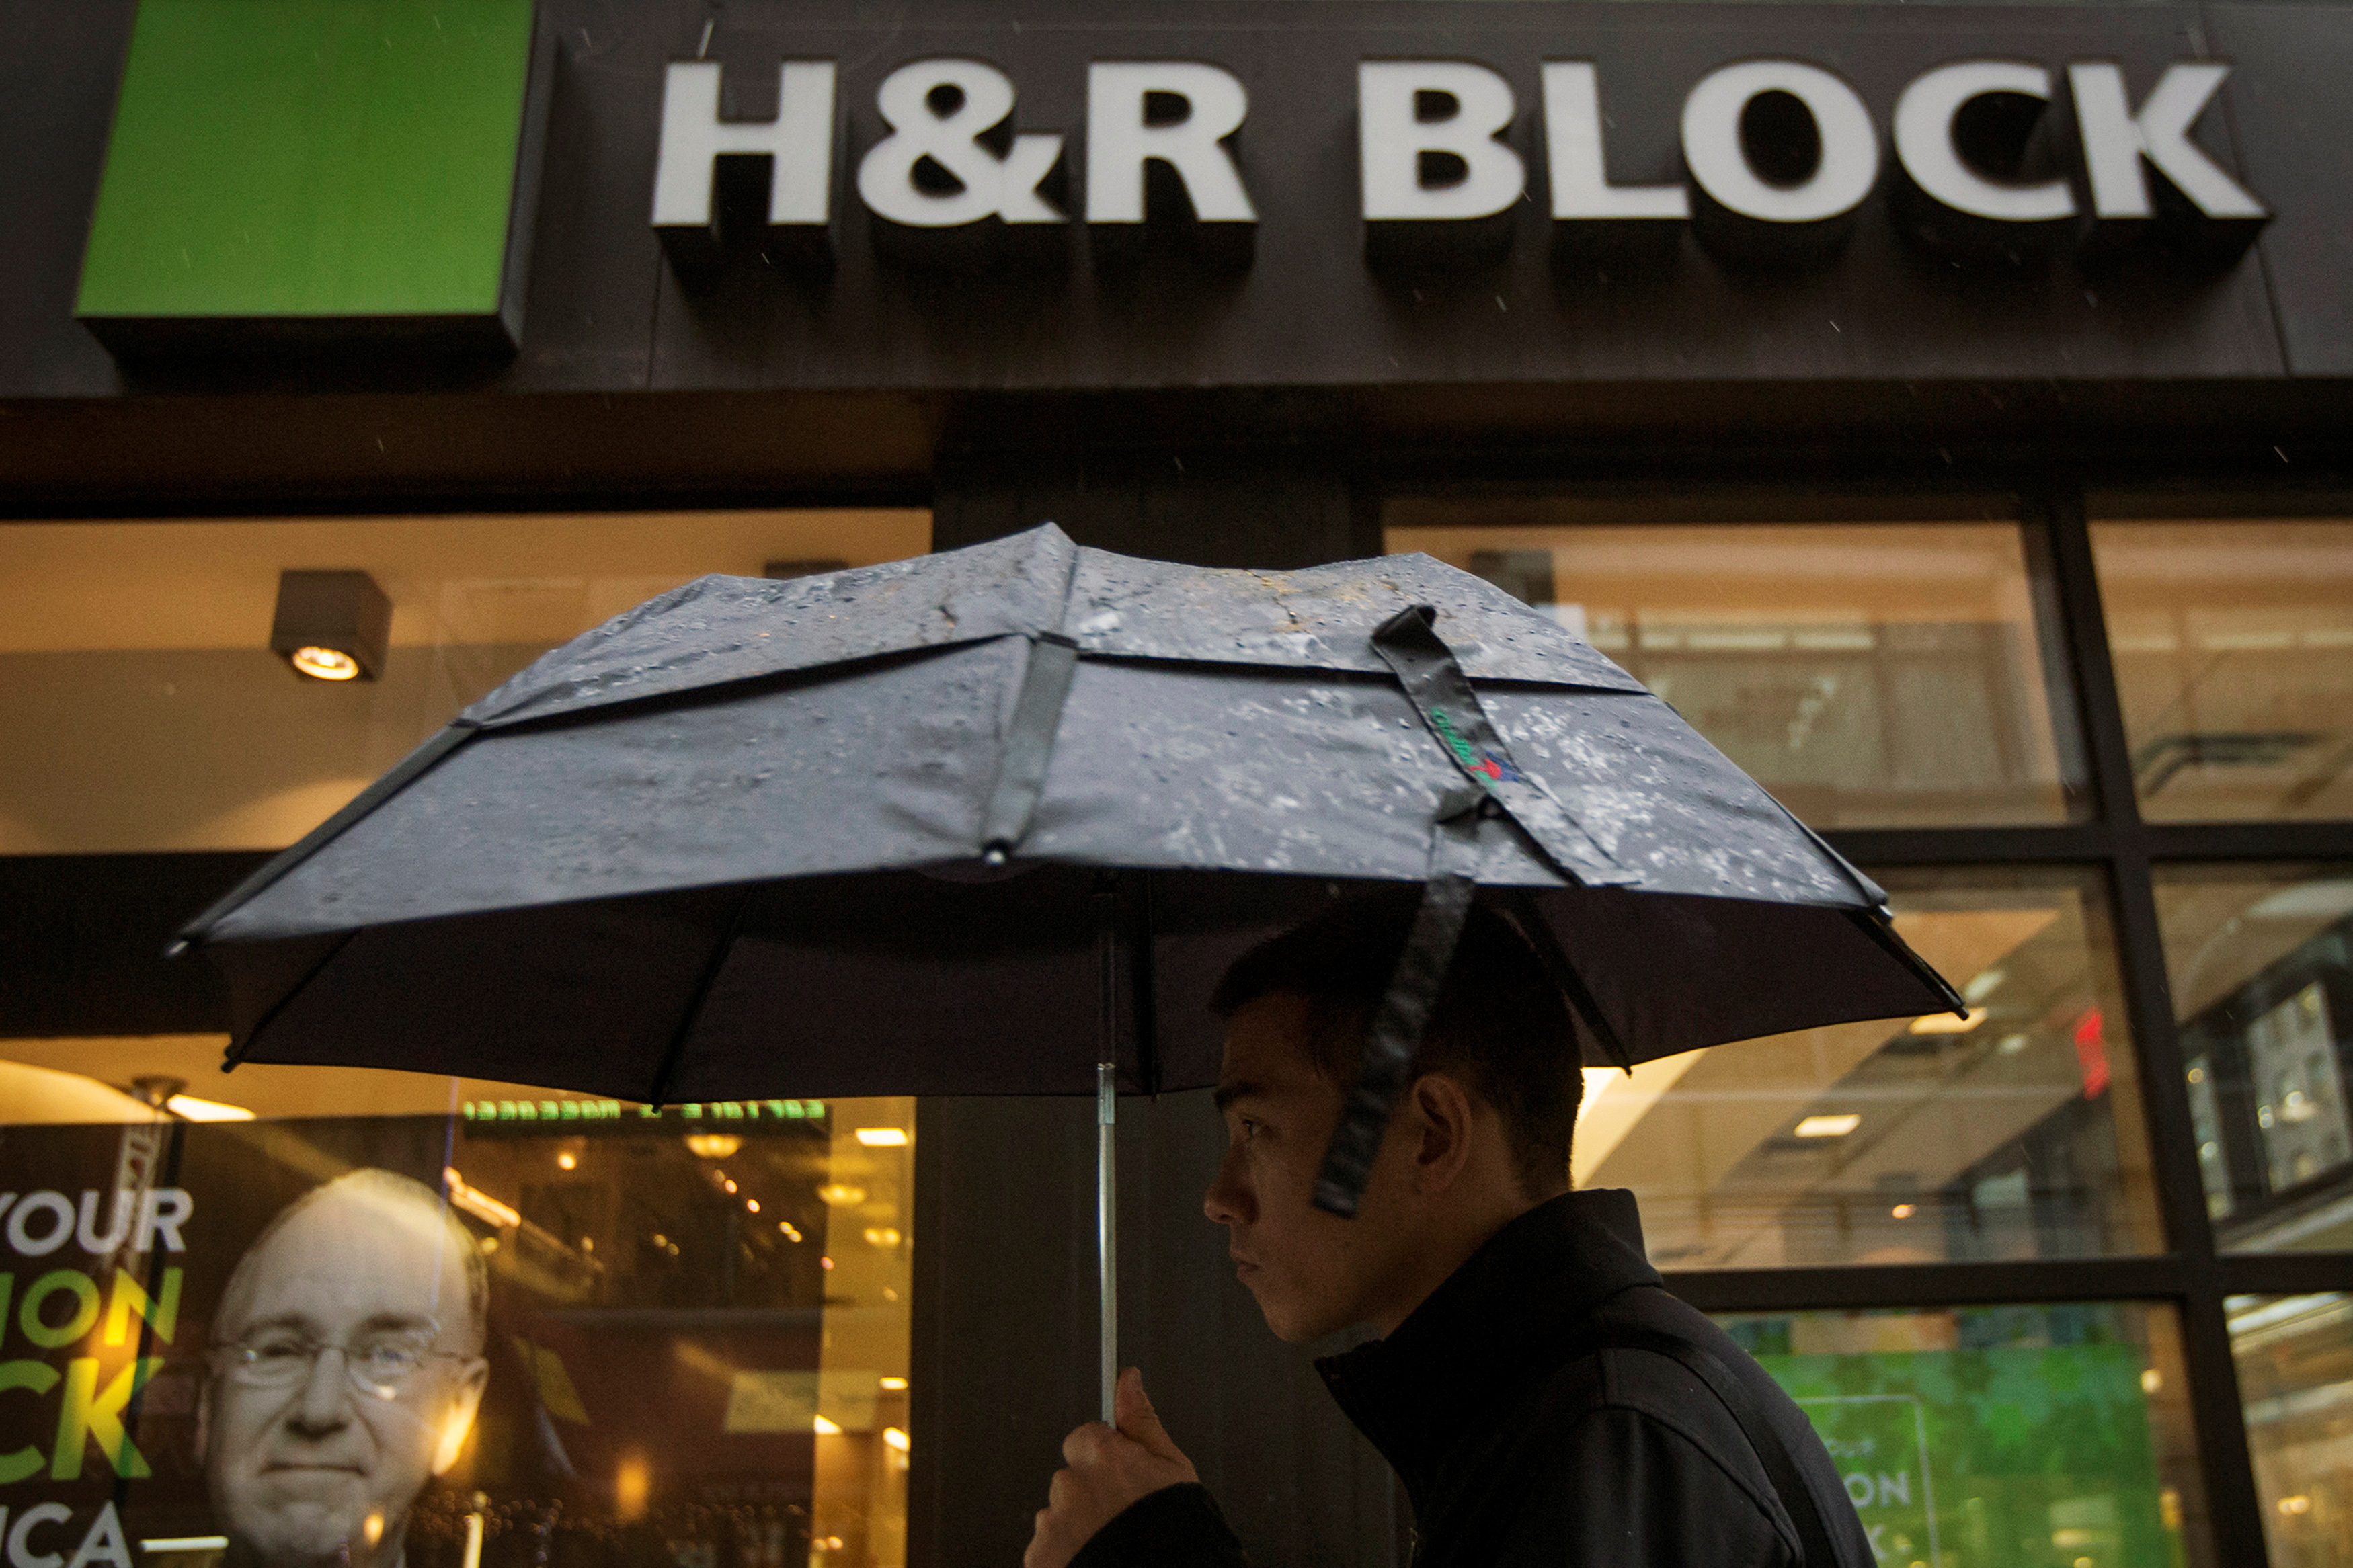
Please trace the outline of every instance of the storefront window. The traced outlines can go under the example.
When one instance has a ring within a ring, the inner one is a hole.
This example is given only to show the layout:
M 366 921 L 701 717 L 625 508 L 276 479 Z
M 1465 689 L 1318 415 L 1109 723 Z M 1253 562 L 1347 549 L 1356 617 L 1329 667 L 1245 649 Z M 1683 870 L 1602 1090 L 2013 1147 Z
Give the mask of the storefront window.
M 1804 820 L 1817 827 L 2053 821 L 2073 815 L 2079 778 L 2049 677 L 2063 663 L 2046 653 L 2025 536 L 2015 521 L 1631 523 L 1629 509 L 1560 499 L 1404 500 L 1388 505 L 1386 549 L 1425 552 L 1494 582 L 1577 632 L 1652 689 Z
M 12 1433 L 38 1438 L 0 1457 L 0 1506 L 40 1533 L 28 1552 L 73 1553 L 110 1531 L 170 1568 L 344 1560 L 356 1567 L 902 1568 L 905 1560 L 914 1101 L 776 1100 L 653 1108 L 468 1080 L 285 1067 L 208 1075 L 191 1101 L 179 1069 L 217 1038 L 0 1043 L 1 1237 Z
M 2167 1309 L 2097 1302 L 1851 1312 L 1720 1314 L 1718 1321 L 1775 1376 L 1812 1420 L 1841 1472 L 1879 1563 L 1918 1568 L 2146 1568 L 2212 1563 L 2175 1322 Z
M 2206 1205 L 2225 1248 L 2263 1251 L 2353 1248 L 2353 866 L 2222 866 L 2160 867 L 2156 889 Z
M 546 650 L 653 595 L 708 572 L 789 574 L 906 557 L 929 548 L 928 513 L 902 510 L 465 516 L 222 521 L 11 523 L 0 540 L 0 854 L 280 847 L 295 840 L 464 707 Z M 392 604 L 389 652 L 379 679 L 308 680 L 269 650 L 281 571 L 364 569 Z
M 2160 821 L 2353 817 L 2353 521 L 2116 521 L 2093 522 L 2091 531 L 2123 716 L 2143 816 Z
M 1883 871 L 1900 933 L 1963 991 L 1969 1013 L 1809 1030 L 1667 1058 L 1632 1070 L 1589 1069 L 1572 1156 L 1577 1185 L 1631 1188 L 1641 1200 L 1651 1260 L 1668 1270 L 2086 1257 L 2155 1251 L 2161 1246 L 2134 1064 L 2104 900 L 2093 876 L 2062 869 Z
M 2235 1297 L 2227 1301 L 2229 1323 L 2272 1568 L 2336 1568 L 2353 1560 L 2353 1296 L 2335 1292 L 2296 1297 Z

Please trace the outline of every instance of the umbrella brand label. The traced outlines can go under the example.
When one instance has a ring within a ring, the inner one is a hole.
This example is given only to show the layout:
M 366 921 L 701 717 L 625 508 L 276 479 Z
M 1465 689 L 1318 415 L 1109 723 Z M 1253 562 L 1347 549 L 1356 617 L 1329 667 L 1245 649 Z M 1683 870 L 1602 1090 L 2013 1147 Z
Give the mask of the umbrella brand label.
M 1524 783 L 1524 776 L 1504 757 L 1472 745 L 1463 738 L 1443 710 L 1433 707 L 1430 711 L 1430 721 L 1442 741 L 1460 765 L 1467 771 L 1481 775 L 1492 783 Z

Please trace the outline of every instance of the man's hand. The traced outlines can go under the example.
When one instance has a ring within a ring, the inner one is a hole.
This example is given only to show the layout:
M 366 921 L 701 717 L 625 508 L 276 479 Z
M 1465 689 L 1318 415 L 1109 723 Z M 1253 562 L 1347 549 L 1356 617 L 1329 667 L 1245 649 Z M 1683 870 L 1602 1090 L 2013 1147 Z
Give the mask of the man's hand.
M 1023 1568 L 1062 1568 L 1105 1525 L 1133 1503 L 1168 1486 L 1198 1481 L 1198 1472 L 1166 1434 L 1145 1393 L 1138 1368 L 1124 1370 L 1114 1391 L 1115 1428 L 1096 1421 L 1074 1429 L 1062 1444 L 1066 1466 L 1051 1478 L 1048 1507 L 1036 1515 L 1034 1535 L 1023 1559 Z

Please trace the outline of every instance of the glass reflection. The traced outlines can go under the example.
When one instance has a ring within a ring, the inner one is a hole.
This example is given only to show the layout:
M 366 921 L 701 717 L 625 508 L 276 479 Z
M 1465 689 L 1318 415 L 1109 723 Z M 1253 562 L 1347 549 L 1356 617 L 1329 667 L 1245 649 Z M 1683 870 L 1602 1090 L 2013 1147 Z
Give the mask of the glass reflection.
M 2155 881 L 2202 1184 L 2221 1246 L 2240 1251 L 2353 1248 L 2353 868 L 2201 866 L 2159 868 Z
M 2353 521 L 2096 521 L 2090 529 L 2141 815 L 2155 821 L 2353 816 Z
M 2353 1298 L 2336 1292 L 2297 1297 L 2236 1297 L 2227 1302 L 2229 1325 L 2272 1568 L 2335 1568 L 2353 1560 Z
M 1801 1405 L 1838 1464 L 1879 1563 L 1976 1568 L 2014 1564 L 2052 1568 L 2127 1568 L 2212 1562 L 2174 1317 L 2168 1309 L 2096 1302 L 1850 1312 L 1719 1314 L 1717 1319 Z
M 243 1119 L 195 1121 L 165 1110 L 185 1070 L 218 1062 L 218 1036 L 0 1042 L 0 1186 L 36 1211 L 9 1238 L 36 1335 L 12 1317 L 26 1386 L 50 1396 L 35 1424 L 57 1429 L 61 1369 L 95 1357 L 103 1387 L 138 1364 L 144 1389 L 123 1419 L 124 1446 L 40 1487 L 83 1519 L 113 1505 L 131 1540 L 196 1542 L 165 1568 L 216 1568 L 220 1556 L 267 1565 L 283 1521 L 268 1478 L 244 1474 L 293 1439 L 285 1412 L 337 1397 L 403 1437 L 382 1489 L 322 1519 L 333 1542 L 301 1560 L 429 1568 L 904 1568 L 908 1465 L 916 1109 L 913 1099 L 774 1100 L 652 1108 L 480 1080 L 322 1068 L 246 1068 L 205 1086 L 245 1102 Z M 72 1249 L 79 1224 L 98 1248 Z
M 1386 549 L 1423 552 L 1486 577 L 1578 633 L 1650 687 L 1798 815 L 1817 826 L 2049 821 L 2069 816 L 2077 774 L 2056 732 L 2024 536 L 2014 522 L 1623 525 L 1583 504 L 1558 500 L 1409 500 L 1390 503 Z
M 2083 1257 L 2158 1250 L 2160 1244 L 2134 1068 L 2104 902 L 2089 875 L 2066 871 L 1884 871 L 1899 931 L 1962 989 L 1971 1006 L 1967 1023 L 1949 1015 L 1808 1030 L 1664 1058 L 1626 1073 L 1590 1068 L 1572 1158 L 1577 1185 L 1630 1187 L 1641 1199 L 1652 1261 L 1669 1269 Z

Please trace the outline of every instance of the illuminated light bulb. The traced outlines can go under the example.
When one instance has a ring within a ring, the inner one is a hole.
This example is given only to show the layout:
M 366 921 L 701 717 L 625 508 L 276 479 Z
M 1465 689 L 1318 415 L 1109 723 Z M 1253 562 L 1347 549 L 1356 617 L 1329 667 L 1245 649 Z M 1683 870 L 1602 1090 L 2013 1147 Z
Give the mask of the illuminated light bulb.
M 820 1415 L 814 1417 L 814 1430 L 818 1436 L 837 1436 L 841 1434 L 842 1429 L 838 1424 Z
M 730 1178 L 722 1182 L 725 1191 L 732 1195 L 739 1192 L 738 1184 Z
M 778 1221 L 777 1229 L 792 1242 L 798 1243 L 804 1239 L 803 1233 L 788 1221 Z
M 295 670 L 314 679 L 331 681 L 344 681 L 356 679 L 361 672 L 359 664 L 351 655 L 339 649 L 312 645 L 297 648 L 290 658 Z
M 2163 1385 L 2163 1379 L 2160 1372 L 2155 1368 L 2149 1368 L 2143 1371 L 2139 1380 L 2141 1388 L 2145 1394 L 2153 1395 L 2159 1392 Z
M 576 1169 L 578 1163 L 577 1156 L 569 1151 L 558 1152 L 555 1162 L 559 1169 L 569 1172 Z
M 686 1136 L 684 1142 L 691 1153 L 704 1159 L 723 1159 L 732 1156 L 741 1149 L 743 1140 L 738 1136 L 722 1133 L 698 1133 Z
M 1907 1219 L 1914 1216 L 1916 1211 L 1915 1205 L 1907 1203 L 1895 1205 L 1891 1210 L 1891 1216 L 1897 1219 Z
M 816 1195 L 829 1207 L 849 1207 L 863 1203 L 868 1195 L 865 1188 L 839 1183 L 832 1183 L 816 1188 Z
M 879 1379 L 879 1385 L 881 1389 L 894 1391 L 905 1391 L 909 1386 L 909 1379 L 900 1376 L 883 1376 Z
M 164 1102 L 164 1109 L 187 1121 L 205 1122 L 256 1120 L 256 1112 L 245 1108 L 180 1093 L 172 1095 Z
M 907 1432 L 894 1426 L 888 1426 L 883 1429 L 882 1439 L 886 1446 L 902 1453 L 909 1452 L 910 1441 Z
M 634 1520 L 645 1513 L 651 1489 L 651 1477 L 649 1463 L 642 1456 L 633 1454 L 622 1459 L 617 1468 L 615 1496 L 617 1515 L 623 1521 Z
M 383 1537 L 385 1523 L 382 1510 L 373 1510 L 365 1517 L 363 1522 L 363 1535 L 367 1544 L 372 1547 L 379 1543 Z
M 1795 1136 L 1806 1139 L 1843 1137 L 1855 1131 L 1862 1119 L 1859 1113 L 1810 1115 L 1799 1121 L 1794 1129 Z
M 825 1270 L 832 1270 L 835 1267 L 835 1260 L 828 1256 L 821 1256 L 819 1261 L 821 1268 Z
M 874 1226 L 864 1229 L 863 1237 L 869 1245 L 881 1249 L 889 1249 L 896 1247 L 902 1240 L 902 1234 L 896 1227 L 881 1226 Z
M 745 1199 L 745 1205 L 747 1212 L 756 1214 L 760 1212 L 760 1205 L 756 1199 Z
M 902 1129 L 894 1127 L 858 1128 L 853 1134 L 860 1144 L 869 1147 L 903 1147 L 909 1143 L 908 1133 Z

